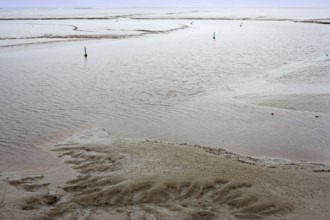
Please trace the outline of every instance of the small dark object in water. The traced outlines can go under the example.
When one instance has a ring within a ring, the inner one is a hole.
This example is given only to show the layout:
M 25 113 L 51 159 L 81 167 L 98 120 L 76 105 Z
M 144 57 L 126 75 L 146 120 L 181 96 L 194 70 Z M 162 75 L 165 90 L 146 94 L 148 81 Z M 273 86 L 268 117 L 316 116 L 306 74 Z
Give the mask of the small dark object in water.
M 271 113 L 271 115 L 274 115 L 274 113 Z
M 87 57 L 88 55 L 87 54 L 86 47 L 84 47 L 85 52 L 84 56 Z
M 319 118 L 321 116 L 316 115 L 315 118 Z
M 215 37 L 215 33 L 214 31 L 213 38 L 213 39 L 217 38 Z

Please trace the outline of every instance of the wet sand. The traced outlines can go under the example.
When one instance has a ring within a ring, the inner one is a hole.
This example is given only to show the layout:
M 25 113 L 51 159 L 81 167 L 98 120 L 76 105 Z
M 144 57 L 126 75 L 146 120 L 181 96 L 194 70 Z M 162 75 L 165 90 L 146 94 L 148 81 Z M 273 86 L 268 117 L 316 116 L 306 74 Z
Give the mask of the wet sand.
M 0 172 L 0 219 L 330 219 L 330 166 L 304 161 L 295 162 L 283 159 L 255 158 L 240 155 L 276 157 L 329 163 L 330 123 L 329 111 L 330 95 L 329 89 L 328 24 L 327 11 L 312 11 L 302 17 L 299 9 L 296 15 L 284 16 L 286 10 L 274 10 L 276 16 L 265 16 L 257 8 L 257 15 L 242 14 L 237 17 L 224 15 L 215 18 L 212 13 L 199 11 L 155 13 L 118 13 L 104 17 L 81 16 L 81 10 L 60 15 L 55 11 L 20 11 L 21 16 L 0 18 L 4 30 L 1 36 L 1 87 Z M 48 147 L 61 137 L 90 126 L 107 129 L 88 129 L 54 145 L 51 152 Z M 110 131 L 125 137 L 149 137 L 153 140 L 116 137 Z M 82 49 L 88 44 L 88 60 L 82 56 Z M 210 37 L 214 31 L 218 34 L 216 42 Z M 309 13 L 320 15 L 322 19 L 311 18 Z M 13 14 L 10 10 L 4 14 Z
M 37 174 L 9 173 L 1 173 L 0 219 L 7 219 L 330 219 L 330 167 L 324 165 L 305 162 L 295 162 L 271 159 L 265 160 L 242 156 L 219 149 L 194 145 L 165 143 L 153 140 L 132 140 L 112 136 L 104 129 L 94 129 L 80 133 L 54 146 L 53 151 L 59 158 L 52 168 L 46 168 Z

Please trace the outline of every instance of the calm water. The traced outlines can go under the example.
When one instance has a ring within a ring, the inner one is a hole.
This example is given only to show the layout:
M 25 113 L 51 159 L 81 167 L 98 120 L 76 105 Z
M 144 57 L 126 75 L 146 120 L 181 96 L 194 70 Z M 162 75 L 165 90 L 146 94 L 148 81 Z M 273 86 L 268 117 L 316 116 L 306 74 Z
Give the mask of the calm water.
M 201 144 L 224 148 L 230 151 L 253 156 L 282 157 L 290 159 L 330 162 L 330 103 L 330 58 L 325 55 L 330 49 L 330 25 L 297 23 L 289 21 L 243 21 L 243 28 L 240 21 L 195 20 L 191 26 L 191 20 L 138 20 L 122 17 L 118 20 L 21 20 L 0 20 L 0 42 L 4 47 L 0 48 L 0 168 L 6 169 L 19 161 L 29 161 L 39 154 L 41 148 L 46 148 L 62 138 L 82 129 L 93 127 L 104 127 L 118 135 L 137 138 L 152 138 L 180 143 Z M 223 9 L 218 11 L 204 12 L 188 12 L 193 15 L 214 17 L 224 12 L 244 16 L 252 14 L 256 17 L 266 13 L 268 17 L 297 19 L 320 18 L 330 9 L 291 9 L 291 18 L 287 10 L 253 9 L 243 12 L 241 8 L 231 12 Z M 48 17 L 91 16 L 109 16 L 127 14 L 137 14 L 141 17 L 151 15 L 140 9 L 127 12 L 115 10 L 91 10 L 51 10 Z M 38 9 L 36 14 L 31 10 L 0 10 L 1 17 L 45 17 L 48 13 Z M 65 36 L 78 33 L 72 26 L 79 27 L 83 36 L 95 35 L 105 39 L 87 41 L 83 39 L 67 42 Z M 149 31 L 162 31 L 179 28 L 185 25 L 190 27 L 174 32 L 140 35 Z M 42 44 L 44 35 L 61 36 L 47 41 L 65 40 L 57 43 Z M 158 10 L 152 16 L 175 16 L 164 9 Z M 87 46 L 89 56 L 85 60 L 83 53 L 83 46 Z M 110 39 L 113 35 L 125 37 L 121 39 Z M 184 16 L 179 10 L 168 11 Z M 211 38 L 216 31 L 216 41 Z M 322 116 L 316 120 L 315 115 Z

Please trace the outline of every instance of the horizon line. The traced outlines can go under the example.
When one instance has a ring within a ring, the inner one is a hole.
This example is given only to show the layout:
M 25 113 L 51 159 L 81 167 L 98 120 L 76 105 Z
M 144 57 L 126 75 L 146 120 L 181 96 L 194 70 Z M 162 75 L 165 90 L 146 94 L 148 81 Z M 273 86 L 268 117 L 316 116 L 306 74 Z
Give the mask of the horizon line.
M 9 8 L 38 8 L 59 9 L 98 9 L 102 8 L 106 9 L 123 8 L 330 8 L 330 6 L 0 6 L 0 9 Z

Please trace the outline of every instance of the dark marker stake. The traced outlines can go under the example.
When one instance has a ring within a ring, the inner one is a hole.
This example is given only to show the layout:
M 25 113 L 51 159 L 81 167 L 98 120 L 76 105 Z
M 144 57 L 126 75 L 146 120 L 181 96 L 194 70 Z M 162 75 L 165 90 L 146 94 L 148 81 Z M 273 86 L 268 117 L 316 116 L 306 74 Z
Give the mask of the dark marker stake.
M 87 53 L 86 47 L 84 47 L 85 52 L 84 56 L 87 57 L 88 56 Z
M 214 31 L 213 37 L 214 41 L 216 37 L 215 38 L 215 33 Z

